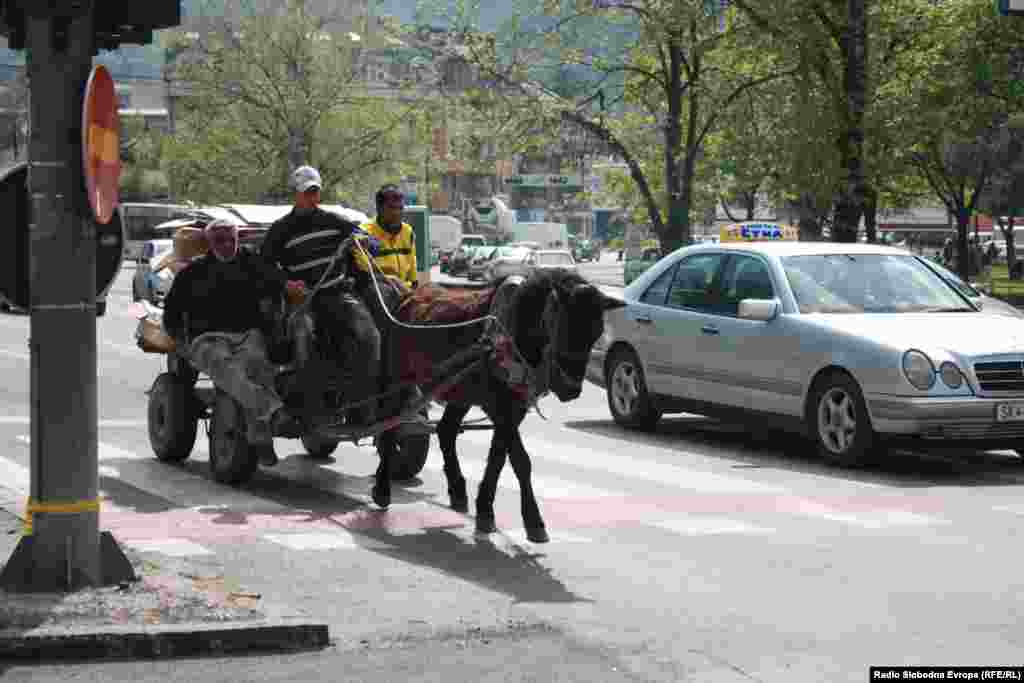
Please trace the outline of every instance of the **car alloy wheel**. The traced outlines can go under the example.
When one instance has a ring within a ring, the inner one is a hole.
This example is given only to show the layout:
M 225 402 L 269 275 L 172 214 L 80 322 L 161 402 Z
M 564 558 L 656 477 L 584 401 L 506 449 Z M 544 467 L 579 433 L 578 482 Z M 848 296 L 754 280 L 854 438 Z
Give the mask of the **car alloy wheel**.
M 819 454 L 828 461 L 847 466 L 867 464 L 880 450 L 861 390 L 853 378 L 844 372 L 832 372 L 816 381 L 807 415 L 810 436 L 816 441 Z
M 609 408 L 615 421 L 620 424 L 631 428 L 648 429 L 653 427 L 661 417 L 661 412 L 655 409 L 648 394 L 642 368 L 634 353 L 623 348 L 613 354 L 607 377 L 607 395 Z
M 834 387 L 821 397 L 818 407 L 818 424 L 819 434 L 823 445 L 834 454 L 841 456 L 847 452 L 854 444 L 857 430 L 857 419 L 853 401 L 842 388 Z

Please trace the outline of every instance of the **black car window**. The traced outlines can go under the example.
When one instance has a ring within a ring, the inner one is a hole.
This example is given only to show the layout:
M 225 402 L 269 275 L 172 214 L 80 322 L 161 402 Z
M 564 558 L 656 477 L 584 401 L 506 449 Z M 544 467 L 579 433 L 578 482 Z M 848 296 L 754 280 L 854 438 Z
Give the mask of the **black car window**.
M 758 258 L 746 255 L 734 255 L 725 269 L 722 280 L 722 296 L 721 303 L 723 311 L 730 315 L 737 315 L 740 301 L 747 299 L 772 299 L 775 295 L 770 273 L 766 264 Z
M 725 254 L 712 253 L 694 255 L 682 260 L 677 268 L 669 293 L 667 302 L 669 306 L 690 309 L 702 312 L 720 314 L 724 312 L 718 295 L 716 278 L 721 268 Z
M 661 306 L 665 305 L 668 294 L 676 271 L 676 267 L 670 267 L 653 282 L 643 294 L 640 298 L 641 302 Z

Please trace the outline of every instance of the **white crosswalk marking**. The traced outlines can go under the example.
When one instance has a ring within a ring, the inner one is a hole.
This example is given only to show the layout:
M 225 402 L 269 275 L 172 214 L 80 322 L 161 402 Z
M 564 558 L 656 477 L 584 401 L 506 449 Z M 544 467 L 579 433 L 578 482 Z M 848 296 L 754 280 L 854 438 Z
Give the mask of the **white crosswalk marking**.
M 140 552 L 155 552 L 174 557 L 184 557 L 210 555 L 215 553 L 203 546 L 186 539 L 172 538 L 165 538 L 152 540 L 130 540 L 125 542 Z
M 558 478 L 532 476 L 532 484 L 535 495 L 541 498 L 558 499 L 584 499 L 620 496 L 624 494 Z M 486 463 L 462 457 L 460 461 L 460 469 L 466 479 L 476 484 L 482 479 Z M 499 487 L 519 492 L 520 486 L 510 467 L 506 465 L 499 479 Z M 443 472 L 443 463 L 437 458 L 428 459 L 425 468 L 437 472 Z
M 737 520 L 731 519 L 695 517 L 687 517 L 687 518 L 657 522 L 653 526 L 675 533 L 688 536 L 705 535 L 738 534 L 767 534 L 774 533 L 775 529 L 760 527 Z
M 672 486 L 683 489 L 713 493 L 778 493 L 784 490 L 780 487 L 737 477 L 730 477 L 653 461 L 646 461 L 639 467 L 637 461 L 626 455 L 609 453 L 594 449 L 581 447 L 568 443 L 556 443 L 527 436 L 525 444 L 531 455 L 546 460 L 558 462 L 582 469 L 595 470 L 634 480 L 638 479 Z M 490 443 L 490 435 L 477 432 L 467 432 L 459 437 L 477 443 Z
M 282 545 L 290 549 L 299 551 L 312 550 L 355 549 L 359 548 L 362 544 L 356 541 L 351 533 L 341 531 L 331 533 L 323 532 L 294 533 L 290 534 L 265 534 L 263 538 L 277 544 Z
M 106 419 L 98 421 L 98 427 L 101 429 L 107 428 L 112 429 L 131 429 L 146 428 L 148 424 L 147 420 L 143 419 L 130 420 L 126 419 Z M 27 426 L 31 424 L 31 418 L 28 416 L 0 416 L 0 425 L 16 425 Z
M 112 460 L 148 460 L 152 458 L 152 455 L 139 453 L 135 451 L 130 451 L 102 442 L 98 442 L 97 447 L 97 457 L 99 461 Z M 31 445 L 31 437 L 27 435 L 20 435 L 15 438 L 26 445 Z
M 810 501 L 801 501 L 798 506 L 798 511 L 803 515 L 820 518 L 832 521 L 845 523 L 869 529 L 879 529 L 895 526 L 919 526 L 945 523 L 947 521 L 899 509 L 875 510 L 854 513 L 839 511 L 822 504 Z
M 0 455 L 0 480 L 5 488 L 12 490 L 17 494 L 21 496 L 28 496 L 30 492 L 30 487 L 31 477 L 29 468 L 25 467 L 14 461 Z

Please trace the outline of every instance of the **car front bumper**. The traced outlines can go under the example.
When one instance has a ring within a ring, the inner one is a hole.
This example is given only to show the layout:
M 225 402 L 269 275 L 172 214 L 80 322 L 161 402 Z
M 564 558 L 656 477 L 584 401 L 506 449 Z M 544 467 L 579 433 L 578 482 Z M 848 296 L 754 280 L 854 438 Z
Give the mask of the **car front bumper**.
M 1024 421 L 1000 422 L 996 421 L 996 406 L 1001 403 L 1012 402 L 1024 403 L 1024 397 L 1010 398 L 987 398 L 972 396 L 941 398 L 923 398 L 874 395 L 866 397 L 875 431 L 885 436 L 910 437 L 931 443 L 947 442 L 961 444 L 1002 446 L 1014 442 L 1024 444 Z

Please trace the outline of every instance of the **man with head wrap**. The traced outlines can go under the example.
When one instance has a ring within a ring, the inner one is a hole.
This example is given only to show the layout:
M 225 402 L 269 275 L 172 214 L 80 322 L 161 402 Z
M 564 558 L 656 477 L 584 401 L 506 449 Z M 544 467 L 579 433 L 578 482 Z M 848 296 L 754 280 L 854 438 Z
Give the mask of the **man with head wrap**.
M 380 334 L 364 302 L 343 287 L 344 279 L 338 277 L 336 268 L 329 273 L 335 253 L 341 241 L 353 235 L 362 236 L 371 252 L 377 249 L 376 240 L 367 237 L 357 225 L 320 207 L 322 183 L 319 171 L 309 166 L 301 166 L 292 173 L 292 181 L 295 193 L 293 210 L 272 225 L 261 249 L 261 254 L 268 263 L 279 266 L 292 278 L 304 282 L 308 291 L 320 285 L 312 304 L 315 328 L 330 341 L 335 361 L 341 362 L 352 377 L 352 385 L 367 394 L 374 394 L 378 384 L 381 344 Z M 365 425 L 373 424 L 376 412 L 374 405 L 369 404 L 354 412 L 351 418 Z M 366 276 L 354 271 L 351 275 Z
M 231 221 L 221 219 L 207 225 L 204 232 L 209 246 L 209 252 L 192 263 L 177 276 L 165 301 L 163 324 L 193 365 L 210 376 L 216 386 L 239 402 L 246 417 L 247 439 L 259 452 L 260 463 L 273 466 L 278 460 L 273 448 L 273 436 L 299 436 L 302 428 L 286 409 L 275 388 L 275 369 L 268 359 L 266 345 L 267 321 L 259 306 L 263 299 L 282 296 L 297 288 L 297 283 L 289 283 L 284 273 L 266 263 L 261 257 L 239 247 L 238 226 Z

